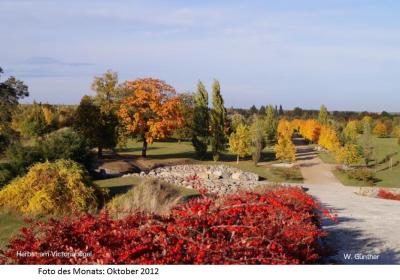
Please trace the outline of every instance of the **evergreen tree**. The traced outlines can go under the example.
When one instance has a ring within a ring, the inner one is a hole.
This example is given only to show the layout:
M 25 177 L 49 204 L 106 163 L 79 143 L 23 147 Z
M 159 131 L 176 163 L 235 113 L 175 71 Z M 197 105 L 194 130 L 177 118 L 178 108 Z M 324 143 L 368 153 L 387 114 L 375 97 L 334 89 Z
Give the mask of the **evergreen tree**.
M 319 113 L 319 117 L 318 118 L 319 122 L 323 125 L 327 125 L 328 123 L 329 117 L 329 113 L 325 105 L 321 105 Z
M 197 155 L 202 158 L 206 157 L 208 143 L 209 139 L 209 133 L 208 131 L 209 125 L 208 94 L 203 83 L 199 80 L 197 87 L 197 92 L 194 98 L 194 104 L 193 121 L 192 128 L 193 132 L 192 137 L 192 143 L 195 149 Z
M 252 115 L 259 113 L 258 112 L 258 110 L 256 106 L 254 105 L 252 105 L 249 111 L 251 116 Z
M 263 115 L 266 114 L 266 107 L 263 105 L 262 105 L 259 110 L 259 115 Z
M 211 144 L 213 157 L 214 161 L 218 161 L 220 157 L 221 152 L 225 149 L 226 138 L 225 131 L 226 117 L 227 113 L 224 105 L 224 101 L 221 94 L 220 89 L 220 83 L 215 79 L 212 87 L 213 93 L 212 100 L 211 119 L 210 117 L 211 127 Z
M 283 116 L 284 114 L 283 108 L 281 104 L 279 107 L 279 111 L 278 114 L 279 116 Z

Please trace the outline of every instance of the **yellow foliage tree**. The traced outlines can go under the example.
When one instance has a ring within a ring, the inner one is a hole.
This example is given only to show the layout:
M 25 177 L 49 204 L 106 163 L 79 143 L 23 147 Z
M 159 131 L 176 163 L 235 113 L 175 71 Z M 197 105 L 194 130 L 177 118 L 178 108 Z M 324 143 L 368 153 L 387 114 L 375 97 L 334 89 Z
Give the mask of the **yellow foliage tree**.
M 327 150 L 334 153 L 340 148 L 340 143 L 336 132 L 332 127 L 328 126 L 322 126 L 321 129 L 318 144 Z
M 336 155 L 336 161 L 343 164 L 348 165 L 354 164 L 358 163 L 361 159 L 361 156 L 358 148 L 357 145 L 349 143 L 342 147 L 337 150 Z
M 162 139 L 166 137 L 176 129 L 182 127 L 183 123 L 183 119 L 181 109 L 181 98 L 177 96 L 174 88 L 163 81 L 156 79 L 147 78 L 124 82 L 124 89 L 131 94 L 122 101 L 118 113 L 118 115 L 126 131 L 133 135 L 138 136 L 143 143 L 142 156 L 146 158 L 147 144 L 152 144 L 155 139 Z
M 350 121 L 349 121 L 343 131 L 343 135 L 347 143 L 355 143 L 357 139 L 358 133 L 358 121 L 354 120 Z
M 315 143 L 318 143 L 319 138 L 320 134 L 321 126 L 319 122 L 317 120 L 313 119 L 309 119 L 300 123 L 300 134 L 306 139 Z
M 31 167 L 25 176 L 16 179 L 4 187 L 0 192 L 0 209 L 15 211 L 22 214 L 40 215 L 51 214 L 61 214 L 70 213 L 74 211 L 85 211 L 94 210 L 98 205 L 96 196 L 100 193 L 91 183 L 84 169 L 76 162 L 69 160 L 59 160 L 53 163 L 48 162 L 42 163 L 38 163 Z
M 280 160 L 290 162 L 294 162 L 296 159 L 296 150 L 295 146 L 292 141 L 291 136 L 290 134 L 280 134 L 278 137 L 278 142 L 275 146 L 276 158 Z
M 373 130 L 373 134 L 377 136 L 378 137 L 386 137 L 388 135 L 388 131 L 387 127 L 384 123 L 380 122 L 378 122 L 375 126 Z
M 237 155 L 237 165 L 239 162 L 239 158 L 251 154 L 251 140 L 249 128 L 248 126 L 241 124 L 239 124 L 235 132 L 232 133 L 229 138 L 229 150 Z
M 286 135 L 291 139 L 292 136 L 294 131 L 293 124 L 292 126 L 291 122 L 285 119 L 281 119 L 278 124 L 277 130 L 278 136 L 278 137 L 281 135 Z

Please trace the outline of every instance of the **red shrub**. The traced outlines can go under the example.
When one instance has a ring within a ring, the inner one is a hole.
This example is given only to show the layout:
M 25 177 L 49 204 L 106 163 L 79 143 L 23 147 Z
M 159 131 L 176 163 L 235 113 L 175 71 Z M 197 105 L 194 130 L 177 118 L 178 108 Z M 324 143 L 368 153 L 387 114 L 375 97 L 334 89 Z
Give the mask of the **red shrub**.
M 380 189 L 377 195 L 380 198 L 394 200 L 399 200 L 400 202 L 400 194 L 396 194 L 386 191 L 382 189 Z
M 112 220 L 105 211 L 97 217 L 86 215 L 74 220 L 67 218 L 60 221 L 52 220 L 45 223 L 35 223 L 29 228 L 22 229 L 20 235 L 12 240 L 7 251 L 2 252 L 4 262 L 26 264 L 194 264 L 290 264 L 317 263 L 321 261 L 322 248 L 318 240 L 326 234 L 318 226 L 319 216 L 315 213 L 321 209 L 319 205 L 299 188 L 277 189 L 263 194 L 253 193 L 226 196 L 216 200 L 205 197 L 188 202 L 173 209 L 171 214 L 167 216 L 148 215 L 140 213 L 118 220 Z M 93 253 L 86 257 L 55 257 L 51 255 L 52 251 L 73 253 L 81 251 Z M 50 252 L 50 256 L 17 257 L 18 252 Z

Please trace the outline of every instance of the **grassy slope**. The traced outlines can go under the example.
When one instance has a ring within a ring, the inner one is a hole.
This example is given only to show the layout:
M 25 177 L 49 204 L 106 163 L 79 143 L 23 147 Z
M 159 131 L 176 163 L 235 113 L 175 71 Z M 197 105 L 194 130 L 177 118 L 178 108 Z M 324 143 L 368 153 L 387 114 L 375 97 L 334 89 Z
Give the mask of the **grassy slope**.
M 397 138 L 375 138 L 374 142 L 375 146 L 376 157 L 379 163 L 386 156 L 393 153 L 398 152 L 393 158 L 393 163 L 400 161 L 400 148 L 397 142 Z M 394 166 L 392 170 L 388 169 L 388 163 L 378 165 L 376 176 L 380 181 L 376 183 L 377 186 L 386 187 L 400 187 L 400 165 Z M 346 175 L 336 171 L 334 173 L 337 178 L 345 185 L 352 186 L 364 186 L 365 183 L 353 179 L 349 179 Z M 335 163 L 334 158 L 331 154 L 325 153 L 321 153 L 319 156 L 324 162 L 329 163 Z

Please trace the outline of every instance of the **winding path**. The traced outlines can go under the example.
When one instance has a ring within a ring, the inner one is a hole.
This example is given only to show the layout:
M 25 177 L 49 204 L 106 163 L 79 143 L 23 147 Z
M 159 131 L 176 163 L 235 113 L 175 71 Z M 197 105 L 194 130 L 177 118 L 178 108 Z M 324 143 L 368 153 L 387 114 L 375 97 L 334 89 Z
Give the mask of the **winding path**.
M 330 233 L 326 243 L 337 249 L 337 253 L 332 259 L 333 262 L 354 264 L 400 264 L 400 202 L 360 196 L 353 192 L 358 188 L 352 187 L 346 187 L 339 182 L 332 173 L 333 165 L 323 163 L 318 157 L 311 147 L 304 146 L 300 143 L 297 147 L 298 155 L 298 163 L 304 178 L 304 185 L 309 194 L 313 196 L 321 202 L 323 206 L 331 209 L 338 214 L 338 223 L 334 223 L 328 220 L 324 220 L 323 225 L 324 229 Z

